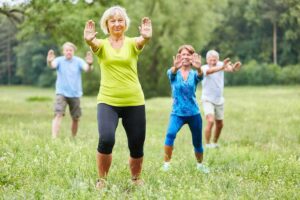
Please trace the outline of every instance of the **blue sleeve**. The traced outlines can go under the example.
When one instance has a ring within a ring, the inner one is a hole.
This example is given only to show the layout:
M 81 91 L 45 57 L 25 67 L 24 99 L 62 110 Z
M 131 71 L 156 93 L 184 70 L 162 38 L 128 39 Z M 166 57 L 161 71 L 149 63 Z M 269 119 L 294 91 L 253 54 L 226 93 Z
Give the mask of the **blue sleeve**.
M 54 60 L 54 61 L 56 64 L 56 68 L 54 69 L 58 70 L 60 66 L 61 60 L 61 55 L 60 57 L 56 57 Z
M 83 59 L 79 58 L 78 57 L 78 61 L 81 72 L 83 70 L 85 65 L 87 65 L 87 64 Z
M 173 74 L 171 70 L 171 67 L 167 72 L 168 77 L 171 82 L 175 80 L 176 74 Z

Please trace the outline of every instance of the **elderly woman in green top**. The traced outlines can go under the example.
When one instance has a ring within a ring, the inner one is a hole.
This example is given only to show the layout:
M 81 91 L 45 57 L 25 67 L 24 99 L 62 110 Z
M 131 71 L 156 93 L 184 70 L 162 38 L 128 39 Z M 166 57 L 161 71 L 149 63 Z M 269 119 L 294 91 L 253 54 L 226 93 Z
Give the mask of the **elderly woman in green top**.
M 143 150 L 146 128 L 145 106 L 144 95 L 138 78 L 137 69 L 137 64 L 138 56 L 141 52 L 144 46 L 152 36 L 152 26 L 149 18 L 143 18 L 140 28 L 140 36 L 133 38 L 124 35 L 129 26 L 130 21 L 124 8 L 118 6 L 114 6 L 105 11 L 100 21 L 101 30 L 109 36 L 104 39 L 96 39 L 95 23 L 91 20 L 87 21 L 84 32 L 84 39 L 98 58 L 101 71 L 101 80 L 99 92 L 97 99 L 98 106 L 97 111 L 99 139 L 97 157 L 97 162 L 99 177 L 96 187 L 101 189 L 105 184 L 105 180 L 112 162 L 112 151 L 115 141 L 115 131 L 117 127 L 119 118 L 122 118 L 122 123 L 126 132 L 130 154 L 129 162 L 131 173 L 133 183 L 139 185 L 143 183 L 140 177 L 143 159 Z

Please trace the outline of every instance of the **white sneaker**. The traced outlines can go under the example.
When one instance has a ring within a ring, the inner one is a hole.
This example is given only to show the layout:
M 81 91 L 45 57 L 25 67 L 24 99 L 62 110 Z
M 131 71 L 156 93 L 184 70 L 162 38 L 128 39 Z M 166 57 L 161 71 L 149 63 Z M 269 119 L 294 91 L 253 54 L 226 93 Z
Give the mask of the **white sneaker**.
M 201 163 L 197 163 L 197 170 L 201 171 L 203 173 L 208 174 L 210 172 L 209 168 L 204 165 Z
M 208 148 L 215 148 L 211 145 L 213 144 L 208 143 L 210 144 L 206 144 L 205 147 Z
M 211 148 L 219 148 L 220 147 L 218 143 L 212 143 L 211 146 Z
M 166 172 L 167 171 L 169 171 L 170 167 L 170 163 L 169 162 L 165 162 L 162 168 L 162 170 Z

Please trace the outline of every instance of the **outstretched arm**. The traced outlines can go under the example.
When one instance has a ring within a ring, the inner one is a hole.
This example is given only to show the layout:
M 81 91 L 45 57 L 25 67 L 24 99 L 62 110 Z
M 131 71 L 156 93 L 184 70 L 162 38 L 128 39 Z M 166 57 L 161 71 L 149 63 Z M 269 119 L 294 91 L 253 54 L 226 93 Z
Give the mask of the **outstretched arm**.
M 47 65 L 51 68 L 56 68 L 57 66 L 58 65 L 54 62 L 55 56 L 55 54 L 53 50 L 51 48 L 48 52 L 47 57 Z
M 227 58 L 223 61 L 223 65 L 221 66 L 210 67 L 206 72 L 206 76 L 207 75 L 223 70 L 227 67 L 227 65 L 231 64 L 230 63 L 230 60 L 231 59 Z
M 84 38 L 86 42 L 91 48 L 93 52 L 95 52 L 99 49 L 101 45 L 100 40 L 99 41 L 96 37 L 97 32 L 95 30 L 95 24 L 93 20 L 88 20 L 86 23 L 84 31 Z
M 136 46 L 139 50 L 143 48 L 146 43 L 151 39 L 152 35 L 152 27 L 151 20 L 147 17 L 143 17 L 145 18 L 142 18 L 141 26 L 139 28 L 140 32 L 140 36 L 136 38 Z

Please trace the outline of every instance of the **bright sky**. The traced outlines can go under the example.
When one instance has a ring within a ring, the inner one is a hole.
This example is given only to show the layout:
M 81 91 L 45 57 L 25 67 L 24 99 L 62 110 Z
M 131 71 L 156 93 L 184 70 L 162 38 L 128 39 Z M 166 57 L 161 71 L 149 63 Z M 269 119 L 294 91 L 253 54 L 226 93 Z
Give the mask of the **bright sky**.
M 17 5 L 23 3 L 27 3 L 31 1 L 29 0 L 0 0 L 0 7 L 1 7 L 5 4 L 10 6 Z
M 1 7 L 5 4 L 10 6 L 17 5 L 23 3 L 27 3 L 31 1 L 32 0 L 0 0 L 0 7 Z M 80 0 L 71 0 L 69 1 L 75 4 Z M 86 3 L 91 3 L 94 1 L 92 0 L 85 0 Z

